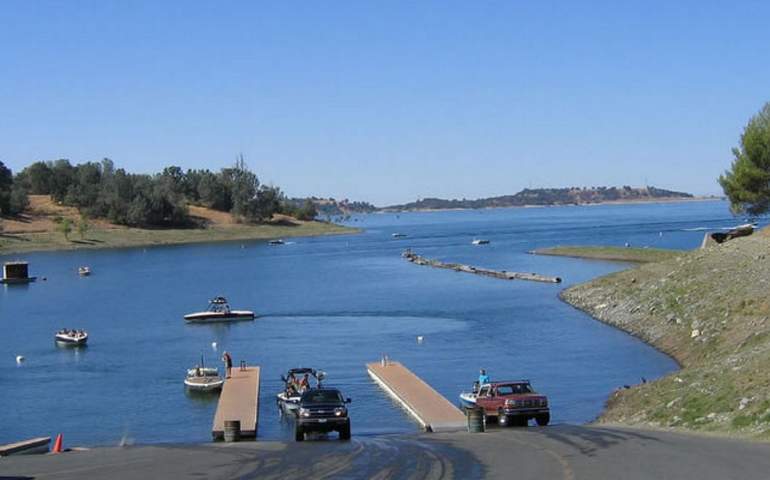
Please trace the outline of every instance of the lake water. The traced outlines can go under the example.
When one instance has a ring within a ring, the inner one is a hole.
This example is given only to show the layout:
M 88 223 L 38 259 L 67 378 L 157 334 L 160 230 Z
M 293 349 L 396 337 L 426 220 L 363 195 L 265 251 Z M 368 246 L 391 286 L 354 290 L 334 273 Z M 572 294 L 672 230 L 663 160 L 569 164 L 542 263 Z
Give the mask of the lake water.
M 551 396 L 553 422 L 582 423 L 596 418 L 612 389 L 663 375 L 677 368 L 671 359 L 620 331 L 597 322 L 556 298 L 561 288 L 623 268 L 623 264 L 528 255 L 527 250 L 561 244 L 625 244 L 687 249 L 700 245 L 704 227 L 717 228 L 736 224 L 723 202 L 382 214 L 354 217 L 349 223 L 365 230 L 359 235 L 296 239 L 281 247 L 255 242 L 26 254 L 33 274 L 48 278 L 28 286 L 0 287 L 0 444 L 34 436 L 63 433 L 67 445 L 108 445 L 126 442 L 208 442 L 217 399 L 187 395 L 182 383 L 184 374 L 203 354 L 209 364 L 218 365 L 222 350 L 232 351 L 236 364 L 241 360 L 262 366 L 259 436 L 264 439 L 291 439 L 290 423 L 280 420 L 274 401 L 283 371 L 293 366 L 313 366 L 328 371 L 328 383 L 340 387 L 353 401 L 350 407 L 354 436 L 417 431 L 418 427 L 367 376 L 364 363 L 378 360 L 383 352 L 405 364 L 452 401 L 473 382 L 480 367 L 486 367 L 494 378 L 530 378 L 537 389 Z M 501 280 L 412 265 L 399 257 L 405 246 L 429 257 L 512 271 L 530 271 L 563 277 L 562 285 Z M 252 309 L 262 316 L 253 322 L 224 325 L 186 325 L 182 314 L 203 309 L 210 297 L 225 294 L 234 308 Z M 90 333 L 89 347 L 79 350 L 56 348 L 52 334 L 61 327 L 82 328 Z M 80 279 L 77 266 L 90 264 L 95 274 Z M 471 246 L 473 237 L 489 238 L 491 245 Z M 26 362 L 17 367 L 14 356 L 25 355 Z M 406 239 L 392 239 L 393 232 L 408 234 Z

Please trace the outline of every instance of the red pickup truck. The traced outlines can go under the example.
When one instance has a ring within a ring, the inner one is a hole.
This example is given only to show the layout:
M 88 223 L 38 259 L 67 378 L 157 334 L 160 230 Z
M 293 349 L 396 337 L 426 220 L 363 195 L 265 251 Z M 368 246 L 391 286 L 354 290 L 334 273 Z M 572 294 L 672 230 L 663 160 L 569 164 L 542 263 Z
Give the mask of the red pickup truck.
M 546 426 L 550 420 L 550 411 L 547 396 L 536 393 L 527 380 L 519 380 L 517 381 L 497 381 L 480 385 L 475 396 L 475 405 L 484 409 L 484 414 L 488 417 L 497 417 L 499 426 L 505 426 L 510 424 L 520 426 L 526 426 L 529 420 L 534 418 L 539 426 Z

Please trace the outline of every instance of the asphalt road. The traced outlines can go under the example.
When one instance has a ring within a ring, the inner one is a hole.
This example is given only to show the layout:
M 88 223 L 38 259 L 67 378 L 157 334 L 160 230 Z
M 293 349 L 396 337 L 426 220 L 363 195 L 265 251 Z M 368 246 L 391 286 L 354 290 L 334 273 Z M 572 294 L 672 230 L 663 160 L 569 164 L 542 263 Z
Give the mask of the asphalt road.
M 0 459 L 0 478 L 71 479 L 124 479 L 187 478 L 227 479 L 236 478 L 287 479 L 299 478 L 380 479 L 441 479 L 506 478 L 548 480 L 601 479 L 691 479 L 704 480 L 717 479 L 766 480 L 770 478 L 770 444 L 663 432 L 589 426 L 555 426 L 546 428 L 508 429 L 491 431 L 483 434 L 425 434 L 409 436 L 356 437 L 350 442 L 322 439 L 300 443 L 248 442 L 233 444 L 168 445 L 97 448 L 82 452 L 71 452 L 58 455 L 17 456 Z

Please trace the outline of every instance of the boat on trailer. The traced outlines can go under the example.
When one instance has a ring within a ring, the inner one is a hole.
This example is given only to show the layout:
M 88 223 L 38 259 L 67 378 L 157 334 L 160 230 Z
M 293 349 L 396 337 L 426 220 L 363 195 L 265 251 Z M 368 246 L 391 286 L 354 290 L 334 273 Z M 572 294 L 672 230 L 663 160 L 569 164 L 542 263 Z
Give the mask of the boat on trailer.
M 254 312 L 246 310 L 232 310 L 229 305 L 225 297 L 219 296 L 209 301 L 209 307 L 207 311 L 192 313 L 184 316 L 185 321 L 193 323 L 222 322 L 230 321 L 251 320 L 255 318 Z
M 300 379 L 307 375 L 316 381 L 315 387 L 309 384 L 307 388 L 321 388 L 322 382 L 326 375 L 325 372 L 311 368 L 295 368 L 288 370 L 287 374 L 280 377 L 284 383 L 284 390 L 276 395 L 277 404 L 281 413 L 296 415 L 303 392 L 298 386 Z
M 85 346 L 88 340 L 88 333 L 84 330 L 70 330 L 65 328 L 58 331 L 55 335 L 55 341 L 59 344 L 69 346 Z

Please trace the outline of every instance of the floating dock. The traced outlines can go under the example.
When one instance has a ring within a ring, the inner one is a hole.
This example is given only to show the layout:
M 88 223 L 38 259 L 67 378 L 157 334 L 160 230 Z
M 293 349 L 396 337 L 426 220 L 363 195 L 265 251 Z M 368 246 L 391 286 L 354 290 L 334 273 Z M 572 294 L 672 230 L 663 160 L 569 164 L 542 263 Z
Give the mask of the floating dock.
M 241 425 L 240 438 L 255 439 L 257 434 L 259 403 L 260 375 L 260 366 L 239 368 L 233 367 L 231 378 L 225 381 L 219 400 L 212 428 L 212 436 L 214 440 L 224 439 L 224 421 L 239 420 Z
M 411 416 L 415 418 L 422 428 L 430 432 L 458 431 L 467 429 L 465 415 L 455 406 L 444 397 L 400 363 L 390 361 L 384 365 L 380 362 L 376 362 L 367 364 L 368 373 L 384 390 L 404 407 Z
M 534 273 L 519 272 L 499 271 L 467 265 L 454 263 L 447 263 L 436 260 L 425 258 L 407 250 L 402 255 L 406 260 L 415 264 L 428 266 L 481 275 L 507 280 L 521 280 L 534 281 L 548 283 L 559 283 L 562 281 L 560 277 L 547 276 Z

